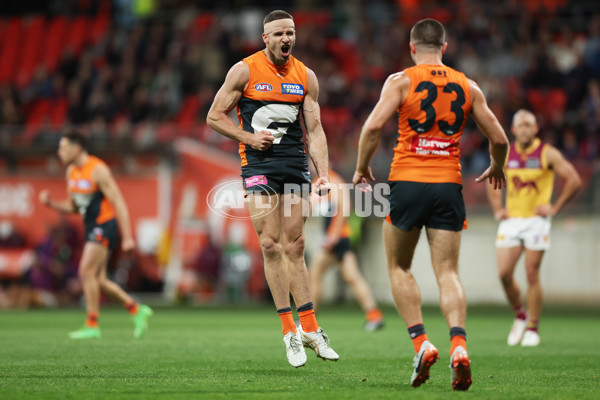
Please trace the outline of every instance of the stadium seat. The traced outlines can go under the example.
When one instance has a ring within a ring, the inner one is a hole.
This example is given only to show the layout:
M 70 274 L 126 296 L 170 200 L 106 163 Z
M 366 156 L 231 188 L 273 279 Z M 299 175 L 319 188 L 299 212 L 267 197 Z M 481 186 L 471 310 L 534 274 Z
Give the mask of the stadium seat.
M 70 46 L 74 54 L 77 56 L 79 55 L 83 47 L 87 43 L 90 36 L 87 32 L 91 23 L 90 18 L 83 16 L 78 16 L 72 20 L 70 24 L 68 24 L 67 29 L 67 37 L 66 46 Z
M 40 16 L 35 16 L 23 21 L 23 43 L 21 55 L 22 55 L 18 61 L 18 67 L 16 73 L 16 83 L 19 88 L 24 88 L 31 80 L 40 58 L 40 47 L 43 38 L 45 26 L 45 19 Z
M 188 135 L 191 129 L 196 122 L 196 118 L 200 107 L 200 101 L 198 96 L 189 96 L 184 99 L 183 104 L 179 113 L 176 117 L 175 121 L 180 130 L 183 135 Z
M 91 43 L 95 43 L 99 41 L 105 34 L 108 28 L 110 21 L 110 16 L 107 14 L 101 13 L 88 23 L 91 25 L 86 27 L 87 36 L 87 40 Z
M 30 110 L 27 114 L 23 136 L 24 143 L 29 143 L 35 136 L 38 132 L 40 127 L 44 122 L 49 120 L 52 104 L 50 100 L 44 99 L 36 100 L 29 108 Z
M 23 21 L 21 17 L 16 17 L 10 19 L 5 29 L 4 36 L 5 38 L 0 55 L 0 83 L 4 83 L 13 79 L 17 66 L 19 52 L 22 45 Z
M 51 103 L 50 114 L 50 122 L 53 129 L 60 129 L 65 123 L 67 119 L 67 115 L 69 106 L 66 98 L 60 98 L 55 100 Z
M 49 72 L 54 71 L 58 64 L 67 38 L 67 19 L 63 17 L 57 17 L 52 20 L 46 33 L 45 42 L 43 46 L 44 52 L 42 63 L 43 61 Z

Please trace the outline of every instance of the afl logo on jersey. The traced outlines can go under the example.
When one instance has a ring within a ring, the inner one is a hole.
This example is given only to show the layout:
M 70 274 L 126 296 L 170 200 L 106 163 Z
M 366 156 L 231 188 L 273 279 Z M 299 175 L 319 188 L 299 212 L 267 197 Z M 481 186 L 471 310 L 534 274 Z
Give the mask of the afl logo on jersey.
M 86 190 L 91 188 L 91 183 L 89 180 L 81 179 L 83 180 L 78 180 L 76 186 L 77 184 L 77 188 L 82 190 Z
M 273 89 L 271 85 L 267 83 L 259 83 L 255 85 L 255 89 L 258 91 L 263 92 L 269 92 Z

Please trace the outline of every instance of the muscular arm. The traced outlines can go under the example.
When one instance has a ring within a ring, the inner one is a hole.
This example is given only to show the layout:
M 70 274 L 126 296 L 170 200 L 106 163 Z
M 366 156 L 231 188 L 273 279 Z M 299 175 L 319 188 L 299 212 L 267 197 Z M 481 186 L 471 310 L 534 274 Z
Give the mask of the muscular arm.
M 63 213 L 77 213 L 77 208 L 72 199 L 67 199 L 56 201 L 51 200 L 49 196 L 44 194 L 49 192 L 43 190 L 40 194 L 40 200 L 44 205 L 57 211 Z
M 581 187 L 581 179 L 578 173 L 571 163 L 565 159 L 562 155 L 556 148 L 549 146 L 547 152 L 547 158 L 548 166 L 554 170 L 557 175 L 566 181 L 566 182 L 558 198 L 548 211 L 541 207 L 535 212 L 543 216 L 548 215 L 552 216 L 559 212 L 566 203 L 573 198 L 573 197 Z
M 479 128 L 488 139 L 490 143 L 489 149 L 491 157 L 491 162 L 490 166 L 481 176 L 477 178 L 477 182 L 481 182 L 487 178 L 496 190 L 506 185 L 506 178 L 504 172 L 504 168 L 506 161 L 509 148 L 508 140 L 502 127 L 495 116 L 489 108 L 481 90 L 474 81 L 469 80 L 470 90 L 472 102 L 472 115 Z
M 228 73 L 222 86 L 217 93 L 207 116 L 207 124 L 216 131 L 225 136 L 243 143 L 261 151 L 270 147 L 274 139 L 271 133 L 267 131 L 261 131 L 253 134 L 242 129 L 231 120 L 228 115 L 238 104 L 249 81 L 249 69 L 246 63 L 240 61 L 231 68 Z
M 309 154 L 314 164 L 318 177 L 316 184 L 318 191 L 323 185 L 327 186 L 329 181 L 328 151 L 326 137 L 321 123 L 320 110 L 318 102 L 319 87 L 317 78 L 313 71 L 307 68 L 308 80 L 308 90 L 304 100 L 303 109 L 303 114 L 306 131 L 307 146 Z
M 64 213 L 75 213 L 78 211 L 75 203 L 70 197 L 66 199 L 57 201 L 52 201 L 49 190 L 42 190 L 39 194 L 39 200 L 42 204 L 59 212 Z M 67 171 L 67 177 L 68 175 L 68 169 Z
M 353 179 L 353 184 L 367 183 L 367 179 L 374 180 L 369 166 L 370 162 L 379 142 L 381 131 L 386 122 L 391 118 L 404 101 L 410 85 L 410 81 L 407 75 L 402 72 L 389 76 L 384 85 L 378 102 L 364 124 L 360 135 L 358 149 L 358 156 L 356 170 Z
M 123 245 L 133 241 L 133 237 L 131 229 L 129 213 L 123 197 L 108 167 L 101 165 L 94 169 L 92 176 L 93 180 L 95 181 L 105 197 L 114 205 L 116 214 L 122 237 L 122 241 Z M 124 248 L 124 250 L 129 250 L 129 248 Z

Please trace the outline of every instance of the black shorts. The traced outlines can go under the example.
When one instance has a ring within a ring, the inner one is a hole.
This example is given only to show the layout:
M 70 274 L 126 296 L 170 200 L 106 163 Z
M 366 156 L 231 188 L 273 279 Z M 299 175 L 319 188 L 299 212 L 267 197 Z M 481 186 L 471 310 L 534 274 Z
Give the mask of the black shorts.
M 350 239 L 348 238 L 341 238 L 332 249 L 331 252 L 336 255 L 339 261 L 342 261 L 345 254 L 351 249 L 350 246 Z
M 118 242 L 118 225 L 116 219 L 112 219 L 102 224 L 91 224 L 89 223 L 85 224 L 85 242 L 91 242 L 98 243 L 106 247 L 110 250 L 114 250 Z
M 310 194 L 311 188 L 311 181 L 306 157 L 299 157 L 297 158 L 286 158 L 265 160 L 265 161 L 254 162 L 250 165 L 243 166 L 241 175 L 243 179 L 243 183 L 245 194 L 262 192 L 271 194 L 295 192 L 299 194 L 306 195 Z
M 387 220 L 402 230 L 409 231 L 415 226 L 419 228 L 425 227 L 454 231 L 461 231 L 464 225 L 466 213 L 462 192 L 462 185 L 455 183 L 427 183 L 404 181 L 389 181 L 391 191 L 389 196 L 390 210 Z

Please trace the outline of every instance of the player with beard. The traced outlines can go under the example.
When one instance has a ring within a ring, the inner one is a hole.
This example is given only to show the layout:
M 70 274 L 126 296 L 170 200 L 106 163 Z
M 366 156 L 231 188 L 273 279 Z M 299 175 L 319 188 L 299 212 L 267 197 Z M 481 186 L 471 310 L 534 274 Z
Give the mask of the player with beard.
M 249 201 L 249 213 L 260 241 L 264 262 L 265 275 L 281 321 L 288 360 L 293 367 L 305 365 L 306 357 L 303 346 L 310 348 L 322 359 L 336 361 L 340 356 L 329 346 L 329 339 L 317 323 L 310 293 L 309 279 L 304 257 L 304 224 L 307 216 L 302 211 L 308 209 L 308 195 L 311 183 L 300 118 L 302 112 L 306 132 L 307 150 L 314 163 L 318 177 L 314 186 L 318 193 L 326 194 L 329 187 L 327 142 L 320 120 L 320 109 L 317 101 L 319 88 L 315 73 L 291 55 L 296 39 L 293 17 L 285 11 L 277 10 L 268 14 L 263 20 L 264 30 L 262 37 L 266 48 L 236 63 L 228 73 L 224 83 L 216 95 L 207 118 L 208 125 L 221 134 L 238 141 L 244 189 Z M 294 299 L 301 323 L 298 329 L 295 324 L 290 303 L 290 292 Z M 235 124 L 227 115 L 236 107 L 240 125 Z M 295 188 L 304 187 L 302 191 L 292 190 L 290 184 Z

